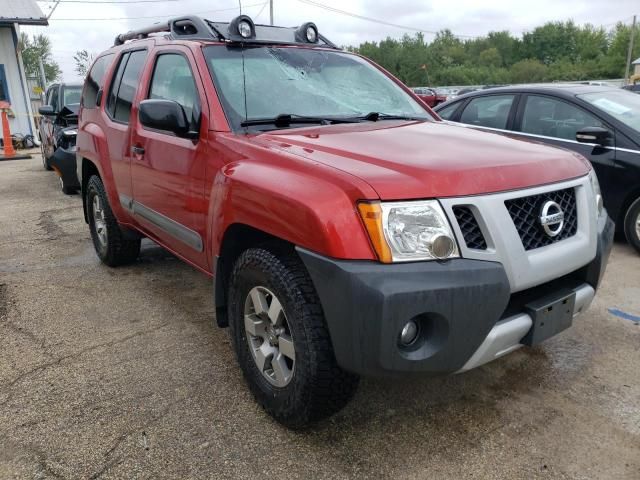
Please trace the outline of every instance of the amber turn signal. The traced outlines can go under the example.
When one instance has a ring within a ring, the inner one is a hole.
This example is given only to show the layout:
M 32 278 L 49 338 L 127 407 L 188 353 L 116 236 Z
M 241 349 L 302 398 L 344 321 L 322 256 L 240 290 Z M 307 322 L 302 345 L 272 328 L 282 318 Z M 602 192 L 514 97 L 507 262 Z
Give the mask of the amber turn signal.
M 379 202 L 370 203 L 364 202 L 358 203 L 358 209 L 367 231 L 369 235 L 370 240 L 379 260 L 384 263 L 392 263 L 392 258 L 391 251 L 384 236 L 382 220 L 382 209 Z

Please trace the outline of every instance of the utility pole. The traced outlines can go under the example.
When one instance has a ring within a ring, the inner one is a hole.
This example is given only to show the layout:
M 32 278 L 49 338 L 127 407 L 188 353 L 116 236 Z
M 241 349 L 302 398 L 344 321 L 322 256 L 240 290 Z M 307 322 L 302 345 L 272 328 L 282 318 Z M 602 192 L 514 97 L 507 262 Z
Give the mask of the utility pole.
M 273 4 L 273 0 L 269 0 L 270 6 L 270 25 L 273 26 L 274 24 L 274 19 Z M 635 20 L 635 17 L 634 18 Z
M 46 90 L 47 87 L 46 82 L 46 76 L 43 62 L 42 57 L 39 57 L 38 59 L 41 81 L 43 93 L 42 92 L 43 101 L 43 105 L 44 103 L 44 97 Z
M 630 35 L 630 39 L 627 58 L 626 66 L 625 79 L 625 83 L 629 83 L 630 69 L 634 44 L 634 39 L 636 27 L 636 14 L 633 17 L 632 27 Z

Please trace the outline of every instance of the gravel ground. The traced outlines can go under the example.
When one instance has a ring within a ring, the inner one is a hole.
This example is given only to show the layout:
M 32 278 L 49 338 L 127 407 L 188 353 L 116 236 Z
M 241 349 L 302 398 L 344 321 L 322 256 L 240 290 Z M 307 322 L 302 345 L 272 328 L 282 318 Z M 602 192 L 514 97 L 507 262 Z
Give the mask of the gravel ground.
M 352 403 L 338 415 L 304 433 L 291 433 L 274 422 L 254 403 L 237 367 L 226 331 L 213 327 L 211 283 L 205 276 L 146 241 L 139 261 L 131 267 L 112 269 L 99 264 L 82 217 L 80 197 L 61 194 L 55 175 L 44 171 L 38 156 L 32 160 L 0 161 L 0 478 L 399 478 L 406 479 L 449 478 L 640 478 L 640 325 L 608 312 L 613 307 L 640 316 L 640 257 L 622 242 L 615 245 L 604 284 L 590 310 L 569 330 L 534 349 L 524 349 L 464 375 L 432 379 L 364 380 Z

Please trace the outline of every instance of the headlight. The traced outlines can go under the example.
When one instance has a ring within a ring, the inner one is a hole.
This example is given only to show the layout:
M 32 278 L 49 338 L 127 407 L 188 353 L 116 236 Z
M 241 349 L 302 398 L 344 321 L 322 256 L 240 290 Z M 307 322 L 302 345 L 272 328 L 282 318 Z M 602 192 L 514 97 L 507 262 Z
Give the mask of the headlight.
M 62 131 L 62 134 L 65 136 L 76 136 L 77 134 L 77 129 L 74 129 L 70 130 L 66 130 Z
M 589 177 L 594 195 L 594 198 L 596 203 L 596 207 L 597 217 L 599 218 L 603 209 L 603 200 L 598 179 L 596 173 L 592 170 L 589 175 Z
M 379 259 L 384 263 L 410 261 L 446 259 L 459 257 L 457 246 L 449 223 L 439 203 L 435 200 L 423 201 L 368 203 L 359 204 L 359 210 Z

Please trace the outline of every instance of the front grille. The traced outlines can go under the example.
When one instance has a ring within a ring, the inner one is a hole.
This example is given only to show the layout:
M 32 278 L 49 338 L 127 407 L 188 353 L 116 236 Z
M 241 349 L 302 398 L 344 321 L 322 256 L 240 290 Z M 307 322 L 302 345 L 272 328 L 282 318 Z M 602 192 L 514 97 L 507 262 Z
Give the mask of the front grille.
M 577 215 L 575 192 L 574 188 L 566 189 L 504 201 L 506 206 L 518 232 L 525 250 L 531 250 L 549 245 L 576 235 L 578 222 Z M 540 217 L 543 204 L 549 200 L 556 202 L 564 213 L 564 226 L 559 235 L 552 237 L 545 232 L 540 222 Z
M 468 248 L 473 249 L 486 250 L 487 245 L 476 218 L 473 213 L 468 207 L 462 206 L 453 206 L 453 212 L 457 221 L 466 244 Z

